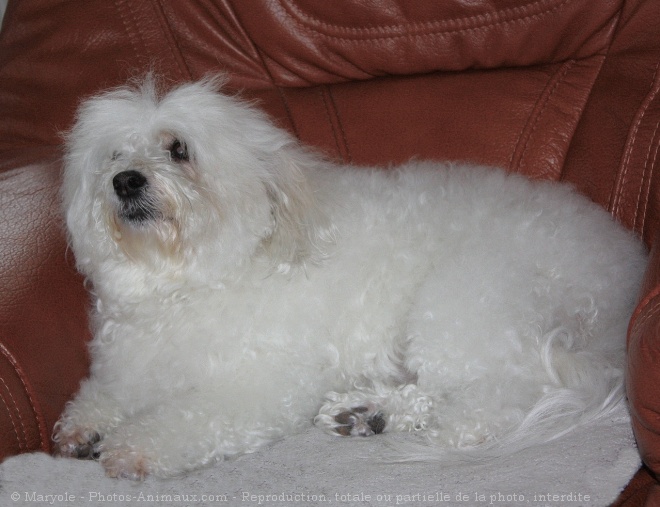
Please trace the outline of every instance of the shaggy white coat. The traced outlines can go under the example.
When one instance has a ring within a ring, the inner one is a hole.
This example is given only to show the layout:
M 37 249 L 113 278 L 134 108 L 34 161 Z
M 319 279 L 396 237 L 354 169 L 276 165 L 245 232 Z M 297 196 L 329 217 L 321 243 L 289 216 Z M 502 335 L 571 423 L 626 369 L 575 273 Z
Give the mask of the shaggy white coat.
M 602 415 L 621 400 L 625 334 L 647 257 L 642 245 L 600 208 L 565 185 L 531 181 L 490 168 L 416 161 L 390 170 L 336 166 L 311 153 L 252 106 L 217 92 L 219 80 L 210 79 L 161 93 L 151 77 L 140 84 L 113 90 L 85 102 L 69 138 L 63 187 L 64 210 L 77 265 L 90 282 L 94 298 L 91 374 L 55 426 L 54 442 L 62 455 L 99 458 L 109 475 L 138 479 L 148 474 L 171 476 L 258 448 L 313 422 L 337 435 L 368 435 L 382 431 L 421 431 L 430 436 L 433 453 L 477 447 L 502 452 L 546 440 Z M 137 171 L 146 179 L 134 198 L 121 200 L 114 177 L 125 171 Z

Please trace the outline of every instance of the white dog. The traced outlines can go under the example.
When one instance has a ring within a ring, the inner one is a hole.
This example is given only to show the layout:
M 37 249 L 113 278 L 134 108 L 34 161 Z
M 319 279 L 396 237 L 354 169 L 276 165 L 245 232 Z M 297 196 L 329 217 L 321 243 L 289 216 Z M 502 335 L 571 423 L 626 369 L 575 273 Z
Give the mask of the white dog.
M 336 166 L 307 151 L 252 106 L 218 92 L 219 79 L 183 85 L 163 95 L 149 76 L 140 84 L 110 91 L 85 102 L 69 138 L 63 187 L 64 210 L 78 267 L 91 283 L 94 299 L 91 373 L 56 425 L 54 440 L 60 455 L 99 458 L 109 475 L 137 479 L 149 474 L 168 477 L 248 451 L 307 426 L 311 421 L 337 435 L 370 435 L 386 431 L 420 431 L 428 435 L 435 450 L 482 448 L 501 451 L 546 440 L 602 415 L 621 400 L 625 333 L 646 260 L 644 247 L 600 208 L 564 185 L 531 181 L 482 167 L 417 162 L 388 170 Z

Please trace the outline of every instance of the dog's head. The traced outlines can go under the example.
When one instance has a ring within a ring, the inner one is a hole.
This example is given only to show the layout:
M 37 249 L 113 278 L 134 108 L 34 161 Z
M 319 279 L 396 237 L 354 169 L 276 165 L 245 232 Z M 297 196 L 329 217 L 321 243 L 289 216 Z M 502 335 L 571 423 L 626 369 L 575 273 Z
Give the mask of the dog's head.
M 201 280 L 219 281 L 237 274 L 258 256 L 270 258 L 273 264 L 283 269 L 320 258 L 329 229 L 314 200 L 303 167 L 313 171 L 318 159 L 302 150 L 291 136 L 274 126 L 261 112 L 236 98 L 220 94 L 221 79 L 215 78 L 180 86 L 166 93 L 159 92 L 155 79 L 149 76 L 136 85 L 115 89 L 90 99 L 81 106 L 76 124 L 68 136 L 63 186 L 63 204 L 72 247 L 80 270 L 96 282 L 102 272 L 110 277 L 122 270 L 130 270 L 133 275 L 173 278 L 197 277 Z

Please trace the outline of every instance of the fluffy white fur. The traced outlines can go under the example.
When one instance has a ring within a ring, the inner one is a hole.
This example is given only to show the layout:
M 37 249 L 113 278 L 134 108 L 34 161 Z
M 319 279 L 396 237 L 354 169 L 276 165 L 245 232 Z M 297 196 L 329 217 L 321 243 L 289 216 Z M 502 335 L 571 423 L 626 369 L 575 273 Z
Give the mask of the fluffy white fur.
M 62 455 L 98 458 L 109 475 L 138 479 L 148 474 L 171 476 L 255 449 L 313 422 L 336 435 L 369 435 L 383 431 L 420 431 L 428 435 L 434 453 L 477 447 L 498 453 L 546 440 L 601 415 L 621 400 L 625 333 L 647 257 L 642 245 L 600 208 L 564 185 L 531 181 L 493 169 L 464 165 L 415 162 L 390 170 L 336 166 L 307 151 L 252 106 L 217 91 L 219 80 L 210 79 L 161 93 L 151 77 L 140 84 L 111 90 L 84 103 L 69 138 L 63 187 L 64 210 L 77 265 L 90 282 L 94 298 L 91 375 L 55 426 L 54 442 Z

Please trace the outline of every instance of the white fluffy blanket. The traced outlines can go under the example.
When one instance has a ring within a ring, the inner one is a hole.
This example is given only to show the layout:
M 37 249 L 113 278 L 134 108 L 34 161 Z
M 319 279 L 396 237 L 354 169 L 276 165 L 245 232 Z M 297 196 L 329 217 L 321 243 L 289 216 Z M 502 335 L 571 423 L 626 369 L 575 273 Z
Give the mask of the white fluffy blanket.
M 199 506 L 239 505 L 244 506 L 313 506 L 320 505 L 355 506 L 433 505 L 442 506 L 607 506 L 614 500 L 640 465 L 627 414 L 623 408 L 612 417 L 596 425 L 580 429 L 561 439 L 485 465 L 446 466 L 441 463 L 384 463 L 381 457 L 387 455 L 388 441 L 415 438 L 411 435 L 388 434 L 367 438 L 335 438 L 313 428 L 300 435 L 289 437 L 255 453 L 173 480 L 148 479 L 140 484 L 106 478 L 100 465 L 95 462 L 53 458 L 44 454 L 22 455 L 10 458 L 0 465 L 0 506 L 23 505 L 92 506 L 100 505 Z

